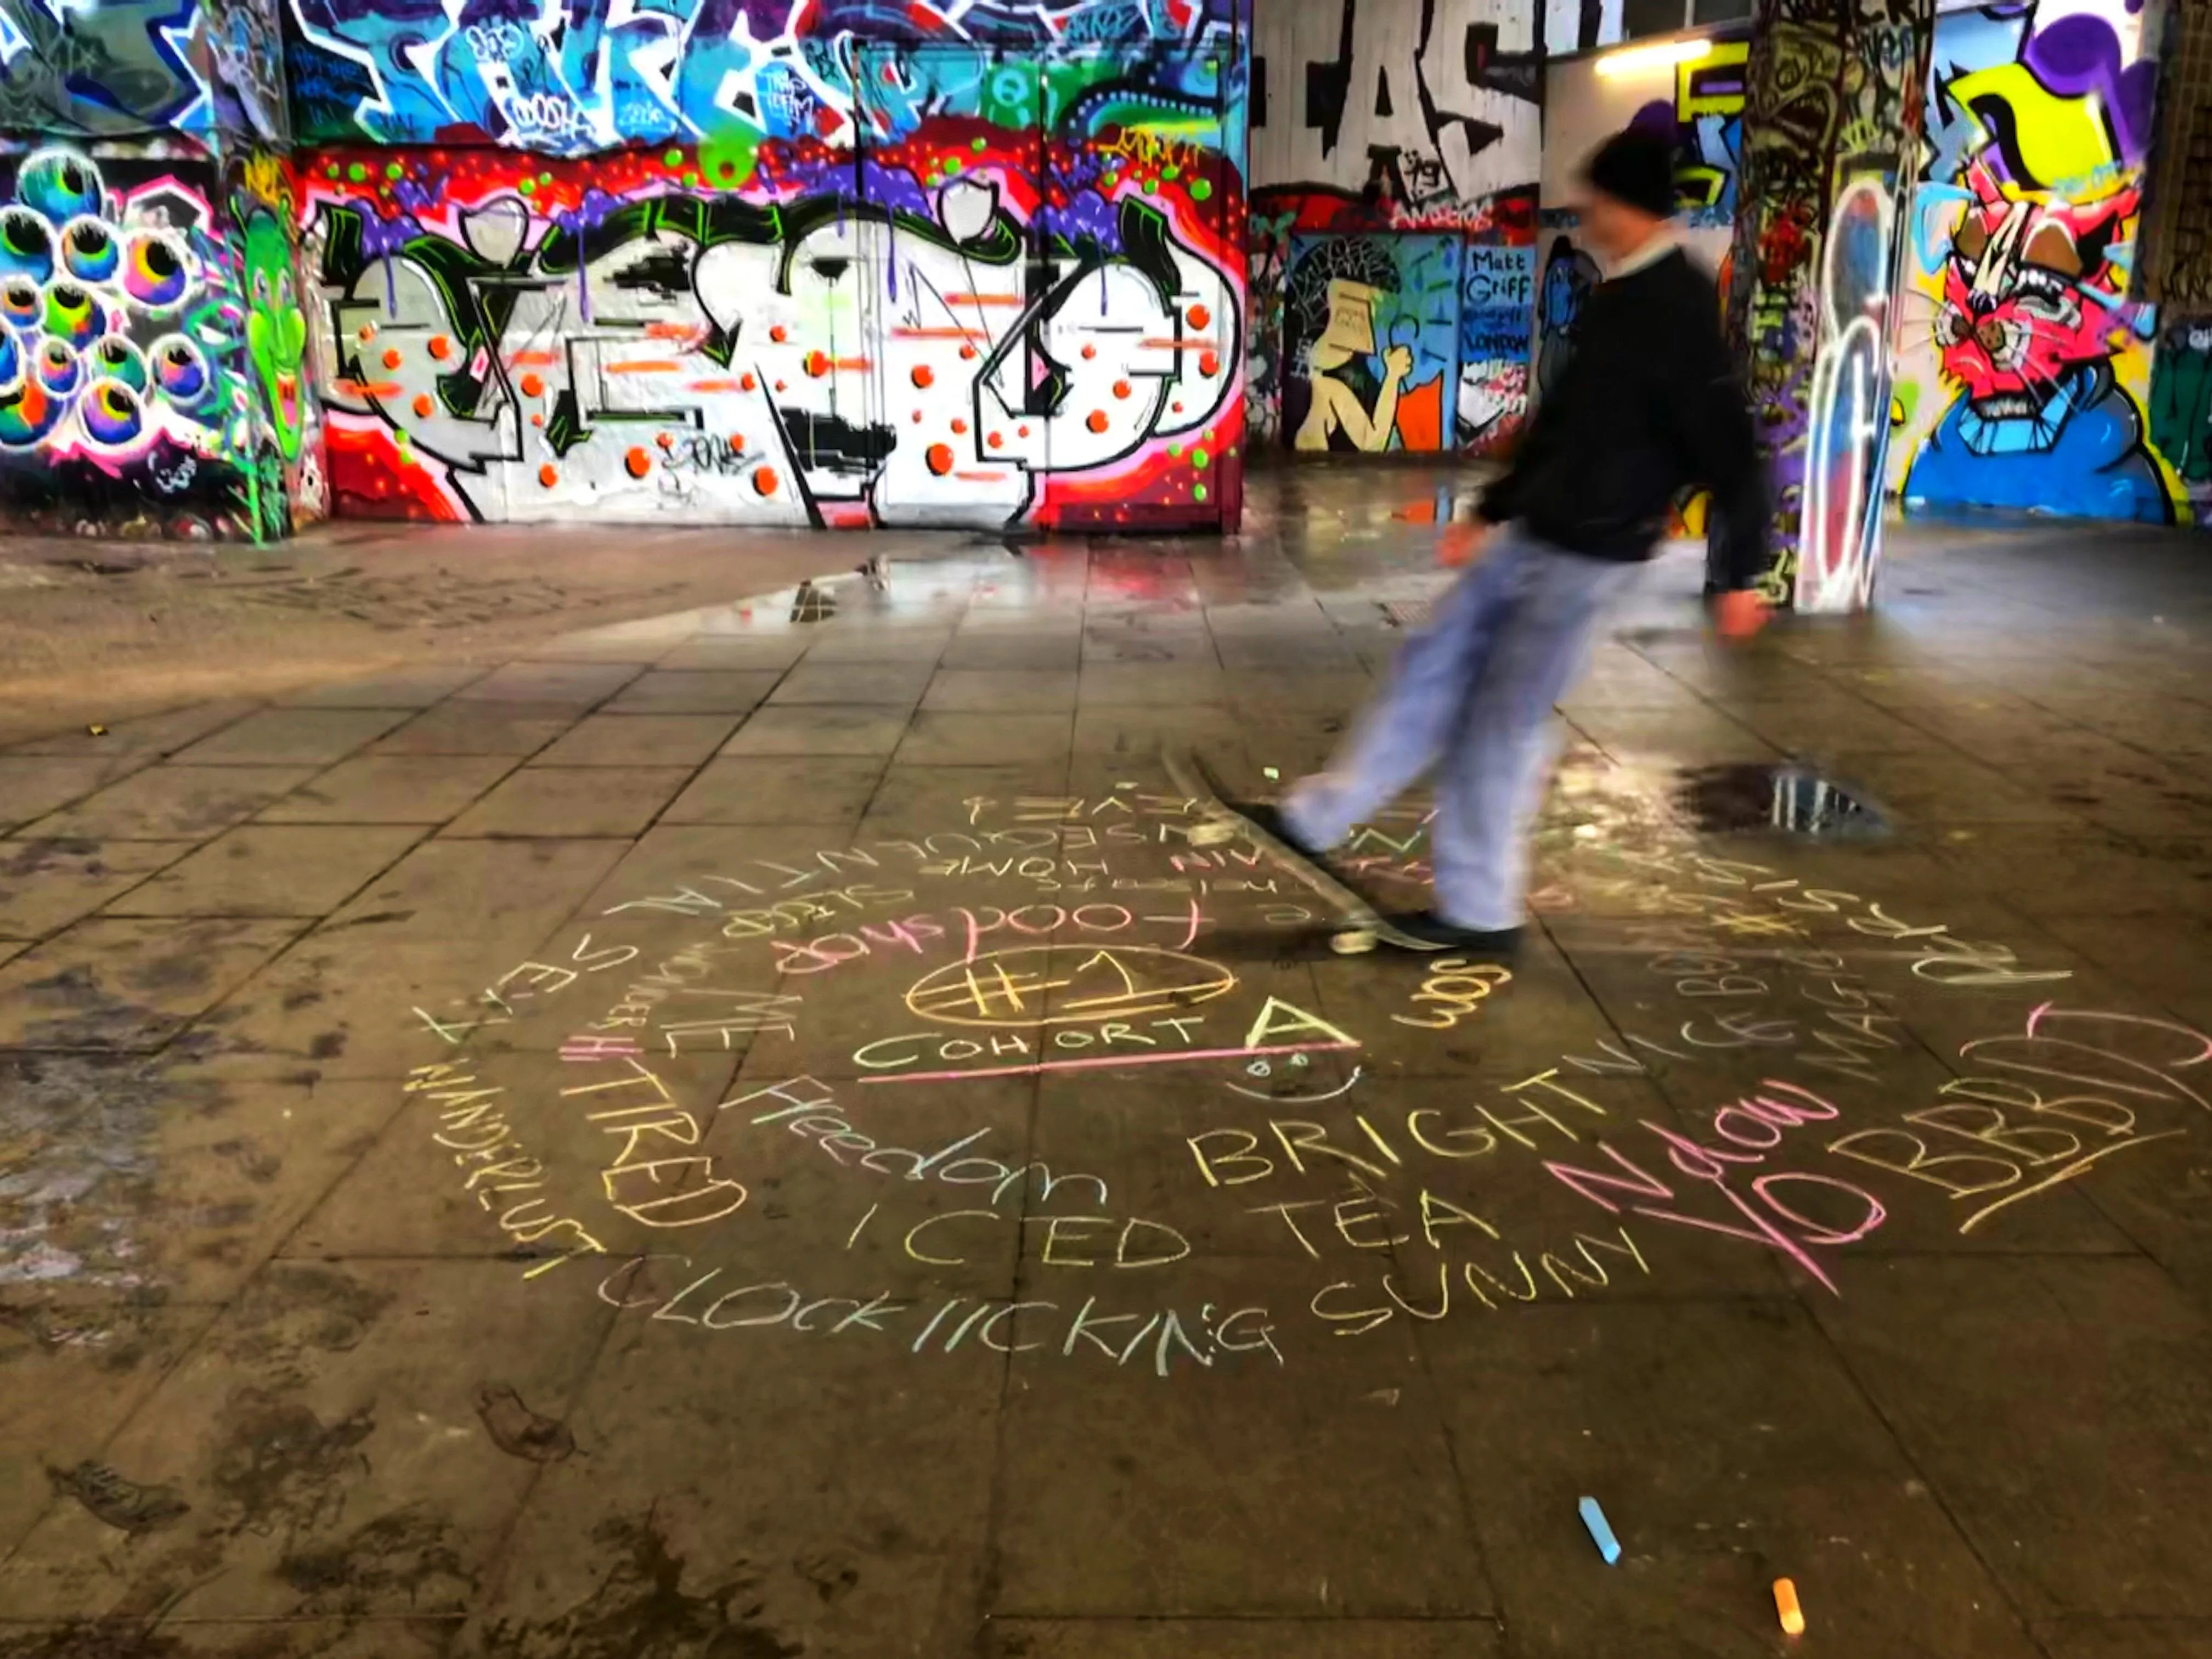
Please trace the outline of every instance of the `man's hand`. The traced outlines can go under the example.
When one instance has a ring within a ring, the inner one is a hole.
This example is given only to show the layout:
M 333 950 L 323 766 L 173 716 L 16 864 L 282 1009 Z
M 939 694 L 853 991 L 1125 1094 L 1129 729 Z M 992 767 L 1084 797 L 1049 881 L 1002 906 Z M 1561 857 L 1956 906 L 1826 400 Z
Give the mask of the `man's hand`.
M 1401 380 L 1409 375 L 1414 365 L 1414 356 L 1409 348 L 1401 344 L 1390 347 L 1382 356 L 1387 374 L 1390 379 Z
M 1718 593 L 1712 601 L 1716 629 L 1724 640 L 1741 641 L 1757 634 L 1768 620 L 1768 609 L 1763 599 L 1753 589 L 1741 589 Z
M 1437 565 L 1448 568 L 1456 568 L 1473 562 L 1495 527 L 1486 521 L 1477 520 L 1448 524 L 1438 538 L 1436 556 Z

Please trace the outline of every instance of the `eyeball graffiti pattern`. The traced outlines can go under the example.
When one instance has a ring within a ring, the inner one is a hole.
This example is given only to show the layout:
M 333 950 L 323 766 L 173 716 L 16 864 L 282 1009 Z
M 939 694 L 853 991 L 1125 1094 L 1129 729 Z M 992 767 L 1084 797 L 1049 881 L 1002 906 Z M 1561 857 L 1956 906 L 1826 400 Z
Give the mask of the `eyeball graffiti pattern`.
M 821 144 L 771 147 L 743 194 L 708 189 L 690 151 L 575 164 L 520 162 L 494 152 L 376 152 L 379 167 L 326 157 L 313 177 L 306 210 L 337 358 L 324 399 L 332 411 L 331 482 L 347 512 L 454 519 L 661 519 L 793 524 L 1217 523 L 1237 474 L 1240 287 L 1224 226 L 1236 184 L 1214 150 L 1127 137 L 1107 145 L 1046 146 L 1040 180 L 1036 135 L 948 122 L 921 139 L 872 153 L 856 198 L 853 161 Z
M 280 474 L 256 471 L 266 417 L 242 360 L 250 321 L 223 219 L 210 205 L 217 193 L 211 162 L 139 158 L 98 161 L 69 146 L 48 146 L 0 168 L 0 504 L 15 521 L 46 530 L 183 536 L 246 536 L 283 530 L 302 493 Z
M 146 365 L 131 332 L 161 323 L 196 288 L 194 263 L 178 229 L 161 221 L 166 208 L 108 199 L 95 162 L 73 151 L 49 149 L 26 158 L 15 176 L 15 203 L 0 214 L 0 319 L 9 329 L 6 351 L 0 354 L 0 453 L 38 447 L 52 458 L 88 449 L 112 453 L 165 428 L 189 445 L 203 438 L 198 422 L 155 391 L 149 407 Z M 143 211 L 152 222 L 126 222 Z

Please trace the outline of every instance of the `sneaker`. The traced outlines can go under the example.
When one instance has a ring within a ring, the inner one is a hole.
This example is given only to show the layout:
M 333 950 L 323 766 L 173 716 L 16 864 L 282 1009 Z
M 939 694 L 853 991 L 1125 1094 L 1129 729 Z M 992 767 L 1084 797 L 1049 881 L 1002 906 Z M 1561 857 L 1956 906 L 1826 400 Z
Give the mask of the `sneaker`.
M 1277 805 L 1255 803 L 1230 803 L 1233 811 L 1304 858 L 1317 863 L 1325 860 L 1328 849 L 1313 847 L 1291 827 Z
M 1495 930 L 1468 928 L 1444 920 L 1431 911 L 1391 915 L 1385 919 L 1393 927 L 1434 948 L 1493 961 L 1509 960 L 1518 952 L 1523 929 L 1518 927 Z

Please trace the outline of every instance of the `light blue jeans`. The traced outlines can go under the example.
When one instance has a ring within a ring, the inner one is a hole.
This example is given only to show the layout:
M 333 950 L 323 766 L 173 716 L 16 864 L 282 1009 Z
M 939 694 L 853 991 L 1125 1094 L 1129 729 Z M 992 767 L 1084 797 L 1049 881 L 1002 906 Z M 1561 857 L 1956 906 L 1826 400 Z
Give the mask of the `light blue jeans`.
M 1430 829 L 1437 915 L 1458 927 L 1494 931 L 1521 925 L 1528 871 L 1527 838 L 1559 744 L 1553 708 L 1585 670 L 1598 622 L 1641 567 L 1571 553 L 1537 539 L 1516 523 L 1494 532 L 1480 558 L 1435 604 L 1429 623 L 1407 637 L 1382 696 L 1368 708 L 1327 770 L 1298 781 L 1282 807 L 1288 827 L 1310 846 L 1332 848 L 1434 767 L 1437 816 Z

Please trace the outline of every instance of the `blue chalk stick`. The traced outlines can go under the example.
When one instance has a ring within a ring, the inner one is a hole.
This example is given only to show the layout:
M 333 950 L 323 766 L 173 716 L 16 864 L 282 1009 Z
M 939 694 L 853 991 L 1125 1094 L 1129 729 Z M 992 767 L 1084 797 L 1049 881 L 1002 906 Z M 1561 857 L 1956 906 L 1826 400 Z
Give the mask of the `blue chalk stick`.
M 1622 1551 L 1597 1500 L 1585 1495 L 1579 1499 L 1578 1507 L 1580 1516 L 1603 1559 L 1609 1565 L 1617 1563 Z

